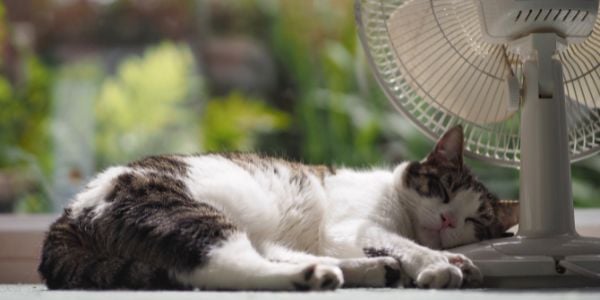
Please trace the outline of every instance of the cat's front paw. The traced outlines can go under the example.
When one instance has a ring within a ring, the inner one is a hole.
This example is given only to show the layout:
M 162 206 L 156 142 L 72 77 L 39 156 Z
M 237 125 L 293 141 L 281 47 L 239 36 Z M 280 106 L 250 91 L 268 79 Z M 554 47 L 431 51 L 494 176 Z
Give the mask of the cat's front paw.
M 302 270 L 299 275 L 299 278 L 293 281 L 292 285 L 297 290 L 303 291 L 314 290 L 333 290 L 341 287 L 344 281 L 342 272 L 339 267 L 327 265 L 316 264 L 312 264 Z
M 462 271 L 458 267 L 446 262 L 439 262 L 427 266 L 419 273 L 416 279 L 416 286 L 422 288 L 458 288 L 462 285 L 463 277 Z
M 482 281 L 482 275 L 478 268 L 474 265 L 472 261 L 462 254 L 458 254 L 447 252 L 429 253 L 430 258 L 428 264 L 421 268 L 416 277 L 415 284 L 421 288 L 459 288 L 465 286 L 478 286 Z
M 479 286 L 483 281 L 483 277 L 480 271 L 470 259 L 465 256 L 461 254 L 446 252 L 444 254 L 448 260 L 449 263 L 459 268 L 463 275 L 463 282 L 462 286 L 473 287 Z

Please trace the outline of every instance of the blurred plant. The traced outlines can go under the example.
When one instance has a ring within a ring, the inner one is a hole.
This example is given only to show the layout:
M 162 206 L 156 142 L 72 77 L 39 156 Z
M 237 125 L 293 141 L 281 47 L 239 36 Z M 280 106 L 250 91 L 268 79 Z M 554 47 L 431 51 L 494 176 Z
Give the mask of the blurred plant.
M 595 155 L 595 156 L 573 164 L 572 170 L 573 188 L 573 194 L 576 206 L 581 207 L 600 207 L 600 155 Z
M 234 92 L 223 98 L 215 98 L 210 100 L 206 105 L 201 121 L 201 139 L 204 150 L 209 151 L 249 151 L 257 148 L 256 143 L 260 135 L 273 133 L 288 128 L 290 121 L 290 116 L 265 104 L 265 103 L 257 99 L 245 98 L 242 94 Z
M 44 173 L 48 174 L 51 168 L 50 143 L 48 129 L 49 115 L 51 107 L 50 94 L 51 75 L 49 70 L 34 56 L 27 56 L 23 63 L 24 77 L 19 85 L 12 86 L 7 78 L 0 77 L 0 123 L 0 152 L 4 153 L 0 158 L 0 166 L 13 164 L 7 151 L 22 151 L 37 157 Z
M 284 63 L 298 87 L 298 92 L 295 110 L 295 128 L 302 139 L 301 148 L 301 158 L 310 163 L 333 163 L 351 165 L 365 165 L 382 163 L 384 159 L 385 133 L 382 128 L 385 111 L 384 99 L 378 90 L 360 87 L 360 77 L 364 75 L 364 61 L 358 52 L 354 21 L 351 6 L 344 1 L 321 1 L 301 2 L 287 1 L 271 6 L 267 11 L 272 14 L 273 24 L 271 35 L 271 43 L 278 60 Z M 366 97 L 370 101 L 363 101 Z
M 14 49 L 13 57 L 19 59 L 11 61 L 2 61 L 2 58 L 7 57 L 5 52 L 8 47 L 9 25 L 5 17 L 4 3 L 0 3 L 0 69 L 5 70 L 15 66 L 20 72 L 17 78 L 0 75 L 0 181 L 0 185 L 4 186 L 0 192 L 0 206 L 14 205 L 10 202 L 16 202 L 17 211 L 36 212 L 45 211 L 50 207 L 43 183 L 50 175 L 52 167 L 52 149 L 49 134 L 49 116 L 51 108 L 50 94 L 52 77 L 49 70 L 30 49 Z
M 96 107 L 97 126 L 96 145 L 98 166 L 105 166 L 138 158 L 143 155 L 165 152 L 189 152 L 198 150 L 197 142 L 189 137 L 196 136 L 195 107 L 191 101 L 197 99 L 201 81 L 195 70 L 195 62 L 188 47 L 166 42 L 150 48 L 140 57 L 130 57 L 120 64 L 115 76 L 106 80 L 101 87 Z

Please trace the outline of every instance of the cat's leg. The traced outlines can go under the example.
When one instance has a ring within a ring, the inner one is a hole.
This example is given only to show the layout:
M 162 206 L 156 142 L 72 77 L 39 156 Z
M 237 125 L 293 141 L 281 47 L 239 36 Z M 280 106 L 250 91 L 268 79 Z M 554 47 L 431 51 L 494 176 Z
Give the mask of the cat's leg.
M 339 288 L 343 283 L 343 276 L 341 270 L 336 265 L 325 264 L 318 260 L 310 261 L 279 262 L 268 260 L 256 251 L 245 233 L 238 232 L 219 245 L 212 248 L 207 257 L 207 263 L 189 272 L 179 272 L 174 275 L 182 283 L 200 288 L 213 289 L 225 289 L 238 290 L 242 289 L 263 290 L 327 290 Z
M 482 280 L 482 275 L 478 268 L 474 265 L 472 261 L 463 255 L 444 251 L 434 250 L 417 244 L 411 240 L 398 235 L 382 227 L 373 224 L 363 231 L 362 235 L 359 239 L 359 244 L 363 246 L 363 250 L 366 254 L 371 256 L 386 255 L 391 255 L 399 258 L 405 271 L 409 274 L 414 281 L 415 285 L 422 288 L 456 288 L 467 285 L 472 286 L 479 284 Z
M 342 259 L 325 256 L 317 256 L 306 252 L 296 251 L 280 245 L 269 243 L 265 243 L 258 248 L 263 256 L 272 261 L 285 262 L 297 264 L 320 264 L 336 266 L 341 269 L 344 277 L 344 287 L 395 287 L 399 285 L 402 277 L 400 264 L 398 260 L 392 257 L 368 257 L 348 258 Z
M 370 257 L 391 256 L 396 258 L 400 261 L 402 269 L 408 276 L 401 279 L 403 286 L 415 286 L 423 288 L 456 288 L 466 285 L 473 286 L 481 282 L 482 276 L 477 267 L 464 255 L 435 250 L 419 245 L 412 241 L 376 224 L 362 224 L 360 230 L 355 227 L 356 236 L 341 234 L 353 229 L 332 226 L 328 231 L 327 235 L 344 236 L 346 238 L 328 239 L 326 250 L 335 253 L 345 251 L 353 255 L 359 251 Z

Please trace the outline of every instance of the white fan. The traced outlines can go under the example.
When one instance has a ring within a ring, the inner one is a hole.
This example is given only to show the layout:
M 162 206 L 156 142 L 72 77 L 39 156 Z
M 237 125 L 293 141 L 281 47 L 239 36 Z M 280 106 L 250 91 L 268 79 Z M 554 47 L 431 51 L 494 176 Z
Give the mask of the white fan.
M 451 250 L 466 254 L 478 265 L 484 275 L 484 285 L 490 287 L 553 287 L 600 286 L 600 239 L 581 237 L 575 231 L 571 187 L 570 162 L 584 158 L 600 151 L 600 24 L 597 20 L 598 0 L 356 0 L 356 14 L 361 40 L 377 78 L 393 105 L 430 137 L 436 139 L 454 124 L 462 124 L 465 131 L 465 146 L 467 155 L 501 165 L 520 167 L 520 221 L 518 234 L 512 238 L 493 240 Z

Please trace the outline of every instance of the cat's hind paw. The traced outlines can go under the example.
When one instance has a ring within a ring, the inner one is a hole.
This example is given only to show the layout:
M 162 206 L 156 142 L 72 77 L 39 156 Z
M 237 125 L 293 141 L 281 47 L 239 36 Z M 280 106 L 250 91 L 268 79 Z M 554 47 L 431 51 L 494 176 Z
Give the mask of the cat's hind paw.
M 341 269 L 335 266 L 316 264 L 312 264 L 302 270 L 299 275 L 299 278 L 293 281 L 293 287 L 297 290 L 301 291 L 318 290 L 333 290 L 341 287 L 344 281 Z

